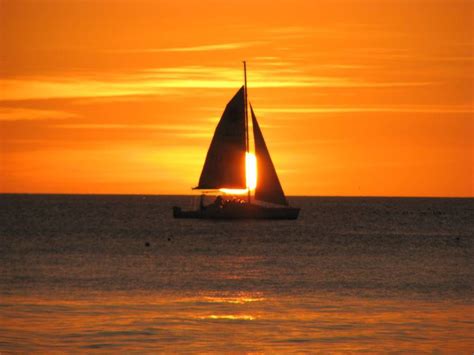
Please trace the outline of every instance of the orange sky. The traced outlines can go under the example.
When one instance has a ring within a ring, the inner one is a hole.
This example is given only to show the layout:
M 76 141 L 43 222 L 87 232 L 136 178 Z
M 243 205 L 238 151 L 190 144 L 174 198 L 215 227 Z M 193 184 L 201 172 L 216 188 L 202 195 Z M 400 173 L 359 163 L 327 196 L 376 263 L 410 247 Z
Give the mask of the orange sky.
M 9 192 L 186 194 L 196 185 L 214 128 L 225 106 L 243 82 L 241 60 L 248 60 L 249 94 L 286 194 L 300 195 L 473 196 L 474 135 L 473 110 L 473 2 L 457 0 L 321 0 L 249 0 L 149 1 L 1 0 L 0 5 L 0 110 L 1 170 L 0 191 Z

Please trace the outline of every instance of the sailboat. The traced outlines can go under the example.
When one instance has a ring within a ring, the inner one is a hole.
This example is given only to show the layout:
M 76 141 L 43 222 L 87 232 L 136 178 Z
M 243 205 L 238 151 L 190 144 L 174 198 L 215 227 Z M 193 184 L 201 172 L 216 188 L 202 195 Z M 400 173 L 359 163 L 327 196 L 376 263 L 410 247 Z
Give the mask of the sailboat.
M 254 111 L 250 104 L 255 155 L 250 154 L 248 109 L 246 64 L 244 60 L 244 84 L 228 103 L 215 130 L 198 184 L 193 190 L 202 190 L 199 208 L 195 210 L 184 211 L 179 207 L 173 207 L 173 217 L 178 218 L 229 219 L 297 219 L 300 208 L 290 207 L 281 185 Z M 217 196 L 215 202 L 205 206 L 203 201 L 206 192 L 217 192 L 225 194 Z M 254 185 L 250 182 L 248 177 L 252 160 L 256 171 Z M 232 194 L 242 192 L 247 195 L 245 199 L 239 198 Z

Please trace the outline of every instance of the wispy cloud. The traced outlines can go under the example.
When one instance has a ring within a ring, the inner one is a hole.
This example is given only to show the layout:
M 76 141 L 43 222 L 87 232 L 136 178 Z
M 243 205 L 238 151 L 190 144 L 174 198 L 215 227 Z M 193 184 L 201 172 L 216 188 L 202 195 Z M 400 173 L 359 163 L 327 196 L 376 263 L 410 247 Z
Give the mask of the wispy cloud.
M 213 128 L 211 127 L 192 126 L 186 125 L 181 125 L 151 124 L 130 124 L 108 123 L 101 124 L 89 123 L 75 123 L 73 124 L 55 124 L 54 127 L 68 129 L 128 129 L 126 130 L 135 129 L 157 130 L 166 131 L 177 131 L 190 132 L 201 131 L 206 132 Z
M 208 44 L 193 46 L 174 47 L 160 48 L 152 48 L 136 49 L 113 51 L 116 52 L 139 53 L 149 53 L 172 52 L 200 52 L 215 51 L 232 50 L 250 47 L 267 43 L 263 41 L 250 41 L 246 42 L 234 42 L 228 43 Z
M 134 73 L 118 75 L 113 77 L 60 77 L 20 79 L 5 79 L 0 81 L 3 91 L 0 101 L 13 100 L 61 98 L 107 97 L 120 96 L 157 95 L 169 95 L 172 89 L 198 89 L 239 88 L 242 84 L 242 74 L 240 68 L 192 66 L 181 66 L 183 67 L 154 68 Z M 252 88 L 303 88 L 307 87 L 330 88 L 372 88 L 422 86 L 429 85 L 433 82 L 423 81 L 381 81 L 377 82 L 357 80 L 349 77 L 335 76 L 313 76 L 293 68 L 274 70 L 262 68 L 256 68 L 249 77 Z
M 259 108 L 257 111 L 265 113 L 290 113 L 301 114 L 324 113 L 445 113 L 449 114 L 458 113 L 462 114 L 465 113 L 473 113 L 474 111 L 473 106 L 405 106 L 383 107 L 296 107 L 274 108 Z
M 343 31 L 343 28 L 331 26 L 332 27 L 316 26 L 285 26 L 283 27 L 271 27 L 264 30 L 267 35 L 275 41 L 285 39 L 298 39 L 318 36 L 321 37 L 339 37 L 343 36 L 346 31 Z
M 200 138 L 211 138 L 214 127 L 212 126 L 197 126 L 181 125 L 177 124 L 173 125 L 159 124 L 132 124 L 110 123 L 72 123 L 70 124 L 56 124 L 51 126 L 55 128 L 77 130 L 127 130 L 125 131 L 138 130 L 155 131 L 165 135 L 172 135 L 173 137 L 177 137 L 193 139 Z
M 8 79 L 0 80 L 0 85 L 3 89 L 3 93 L 0 97 L 1 101 L 18 100 L 64 98 L 99 97 L 122 96 L 129 96 L 145 94 L 148 92 L 135 83 L 131 83 L 127 84 L 123 82 L 91 80 L 87 78 L 55 77 L 40 79 L 35 78 L 29 79 Z
M 34 120 L 57 119 L 64 119 L 78 117 L 78 115 L 73 113 L 69 112 L 50 110 L 34 109 L 20 108 L 4 107 L 0 107 L 0 121 L 13 121 Z

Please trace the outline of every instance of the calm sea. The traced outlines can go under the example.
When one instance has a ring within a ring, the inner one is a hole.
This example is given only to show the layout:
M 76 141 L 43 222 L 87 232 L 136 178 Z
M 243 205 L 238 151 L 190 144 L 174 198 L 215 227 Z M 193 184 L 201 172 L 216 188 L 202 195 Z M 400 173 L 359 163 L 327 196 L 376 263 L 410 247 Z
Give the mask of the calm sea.
M 174 220 L 171 216 L 172 205 L 187 205 L 190 197 L 160 196 L 0 195 L 0 352 L 100 351 L 107 352 L 315 352 L 431 352 L 472 354 L 474 347 L 474 199 L 368 198 L 292 198 L 291 203 L 302 208 L 298 221 L 238 221 Z

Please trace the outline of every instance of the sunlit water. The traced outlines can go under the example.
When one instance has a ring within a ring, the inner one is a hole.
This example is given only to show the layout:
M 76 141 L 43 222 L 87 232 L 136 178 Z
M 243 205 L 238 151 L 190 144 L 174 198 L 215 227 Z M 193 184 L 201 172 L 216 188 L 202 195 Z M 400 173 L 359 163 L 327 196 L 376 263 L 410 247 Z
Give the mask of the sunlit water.
M 174 220 L 171 216 L 172 205 L 186 205 L 189 197 L 129 196 L 20 196 L 2 195 L 0 201 L 0 351 L 80 351 L 243 352 L 339 351 L 472 353 L 474 349 L 474 199 L 314 198 L 292 198 L 292 204 L 303 208 L 298 221 L 234 221 Z

